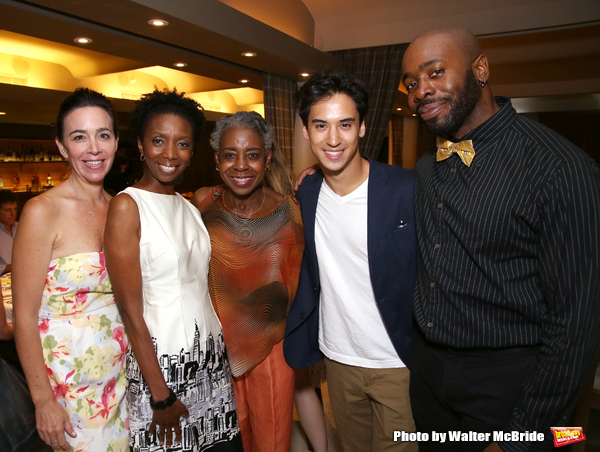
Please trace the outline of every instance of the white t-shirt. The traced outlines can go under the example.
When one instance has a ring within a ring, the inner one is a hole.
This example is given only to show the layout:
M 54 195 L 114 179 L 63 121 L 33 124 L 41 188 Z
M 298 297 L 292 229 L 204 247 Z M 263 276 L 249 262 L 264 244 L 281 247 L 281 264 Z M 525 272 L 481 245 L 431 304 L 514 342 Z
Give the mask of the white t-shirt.
M 396 368 L 405 366 L 395 350 L 383 323 L 373 292 L 368 264 L 367 233 L 368 179 L 351 193 L 340 198 L 323 180 L 317 205 L 315 227 L 315 242 L 321 282 L 319 331 L 320 350 L 330 359 L 348 365 L 370 368 Z

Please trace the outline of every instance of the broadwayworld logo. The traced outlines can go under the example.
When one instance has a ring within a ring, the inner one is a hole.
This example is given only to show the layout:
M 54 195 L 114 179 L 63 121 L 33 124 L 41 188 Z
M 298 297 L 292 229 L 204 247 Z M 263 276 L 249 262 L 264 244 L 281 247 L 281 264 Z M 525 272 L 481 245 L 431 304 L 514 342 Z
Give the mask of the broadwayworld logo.
M 583 433 L 582 427 L 550 427 L 554 437 L 554 443 L 555 447 L 563 446 L 587 439 Z

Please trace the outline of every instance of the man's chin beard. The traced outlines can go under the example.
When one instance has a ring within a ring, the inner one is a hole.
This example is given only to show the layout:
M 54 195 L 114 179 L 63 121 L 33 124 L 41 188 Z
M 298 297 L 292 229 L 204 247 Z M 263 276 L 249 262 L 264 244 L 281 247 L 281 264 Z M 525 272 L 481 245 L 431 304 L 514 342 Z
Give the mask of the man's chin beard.
M 437 120 L 433 119 L 428 121 L 423 121 L 427 127 L 433 135 L 441 137 L 452 136 L 454 132 L 459 129 L 453 124 L 446 124 L 447 121 L 441 120 Z
M 454 136 L 459 130 L 476 107 L 476 106 L 482 95 L 482 90 L 471 70 L 467 69 L 461 92 L 455 98 L 447 97 L 443 98 L 450 108 L 447 114 L 441 119 L 432 118 L 428 121 L 424 121 L 425 124 L 434 135 L 442 137 Z

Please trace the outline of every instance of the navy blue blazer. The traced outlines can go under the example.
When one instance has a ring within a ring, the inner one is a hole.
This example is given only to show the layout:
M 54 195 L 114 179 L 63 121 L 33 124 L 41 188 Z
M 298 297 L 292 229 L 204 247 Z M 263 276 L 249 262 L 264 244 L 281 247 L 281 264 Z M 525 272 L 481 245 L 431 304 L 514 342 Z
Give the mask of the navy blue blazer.
M 416 246 L 414 202 L 415 171 L 383 164 L 368 158 L 370 165 L 368 192 L 368 255 L 370 275 L 376 301 L 388 334 L 399 356 L 406 365 L 410 365 L 411 339 L 414 319 L 412 312 L 414 287 L 416 278 Z M 320 172 L 303 180 L 296 195 L 300 203 L 306 240 L 297 292 L 288 315 L 283 347 L 286 361 L 293 368 L 305 368 L 323 358 L 318 342 L 320 285 L 319 271 L 315 245 L 315 215 L 323 176 Z

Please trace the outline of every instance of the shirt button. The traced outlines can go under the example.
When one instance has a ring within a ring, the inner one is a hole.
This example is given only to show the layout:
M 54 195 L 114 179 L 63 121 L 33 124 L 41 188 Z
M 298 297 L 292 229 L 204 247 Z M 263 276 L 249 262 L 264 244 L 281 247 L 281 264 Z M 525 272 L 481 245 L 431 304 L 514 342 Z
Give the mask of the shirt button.
M 450 169 L 451 174 L 452 173 L 456 173 L 456 168 L 454 167 Z
M 428 322 L 427 325 L 427 327 L 432 328 L 433 327 L 433 323 L 432 322 Z
M 434 288 L 435 286 L 435 282 L 431 282 L 430 285 L 431 288 Z
M 442 203 L 440 203 L 442 202 L 438 203 L 437 207 L 440 208 L 442 208 Z
M 436 250 L 440 248 L 440 244 L 438 243 L 437 242 L 434 246 L 434 250 L 435 248 Z

